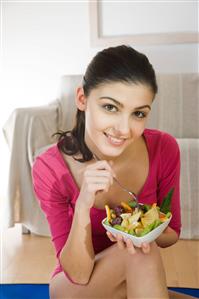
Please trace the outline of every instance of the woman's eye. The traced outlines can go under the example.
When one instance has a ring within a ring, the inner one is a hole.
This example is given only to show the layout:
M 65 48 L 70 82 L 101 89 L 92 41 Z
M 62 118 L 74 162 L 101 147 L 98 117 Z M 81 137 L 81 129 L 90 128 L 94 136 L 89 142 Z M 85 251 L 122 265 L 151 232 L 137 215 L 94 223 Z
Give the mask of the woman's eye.
M 146 116 L 147 115 L 143 112 L 141 111 L 137 111 L 133 114 L 138 118 L 145 118 Z
M 107 110 L 107 111 L 116 112 L 117 110 L 117 109 L 114 105 L 108 104 L 104 105 L 103 104 L 103 108 Z

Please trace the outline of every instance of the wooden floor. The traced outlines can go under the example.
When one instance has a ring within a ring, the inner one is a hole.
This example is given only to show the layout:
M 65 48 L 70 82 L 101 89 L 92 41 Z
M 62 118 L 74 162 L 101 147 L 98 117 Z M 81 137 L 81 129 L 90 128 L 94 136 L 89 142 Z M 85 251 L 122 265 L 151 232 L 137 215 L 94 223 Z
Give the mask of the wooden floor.
M 54 250 L 51 243 L 50 238 L 38 236 L 32 234 L 28 235 L 21 235 L 21 225 L 18 224 L 13 228 L 8 229 L 3 232 L 2 243 L 2 250 L 1 283 L 48 283 L 52 271 L 53 271 L 55 264 Z M 184 287 L 199 288 L 199 241 L 185 240 L 180 240 L 179 242 L 171 247 L 165 249 L 161 249 L 161 252 L 166 271 L 168 286 L 179 287 Z

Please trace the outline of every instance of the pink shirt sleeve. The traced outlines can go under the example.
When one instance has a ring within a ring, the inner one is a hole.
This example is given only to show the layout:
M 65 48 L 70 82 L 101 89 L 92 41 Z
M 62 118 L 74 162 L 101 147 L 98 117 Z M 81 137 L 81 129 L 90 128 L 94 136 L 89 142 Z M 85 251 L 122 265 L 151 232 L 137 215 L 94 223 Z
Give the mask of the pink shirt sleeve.
M 169 226 L 176 231 L 178 235 L 180 234 L 181 226 L 180 200 L 180 152 L 179 147 L 174 137 L 166 133 L 163 133 L 160 151 L 159 170 L 159 176 L 158 180 L 157 191 L 158 205 L 160 205 L 164 198 L 171 189 L 174 188 L 174 191 L 171 204 L 171 211 L 173 216 Z
M 55 247 L 56 251 L 57 257 L 59 257 L 60 252 L 66 241 L 69 234 L 72 222 L 72 209 L 70 205 L 70 202 L 65 194 L 63 194 L 62 189 L 59 184 L 59 182 L 63 182 L 63 178 L 57 178 L 57 173 L 54 172 L 52 168 L 52 163 L 53 157 L 44 153 L 44 158 L 38 157 L 35 162 L 32 169 L 33 185 L 34 191 L 36 196 L 39 201 L 41 208 L 45 214 L 48 221 L 53 243 Z M 67 185 L 67 180 L 64 184 Z M 56 166 L 59 167 L 59 165 Z

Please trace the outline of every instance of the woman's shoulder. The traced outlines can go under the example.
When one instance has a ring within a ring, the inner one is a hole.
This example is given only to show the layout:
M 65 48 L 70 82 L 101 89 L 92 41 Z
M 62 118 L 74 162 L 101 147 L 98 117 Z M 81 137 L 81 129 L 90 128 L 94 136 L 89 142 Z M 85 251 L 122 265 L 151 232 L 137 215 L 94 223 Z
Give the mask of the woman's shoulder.
M 173 136 L 169 133 L 168 132 L 156 129 L 150 129 L 146 128 L 144 131 L 144 135 L 150 136 L 158 138 L 168 138 L 175 139 L 174 136 Z
M 175 137 L 169 133 L 161 130 L 153 129 L 145 129 L 144 131 L 144 135 L 147 139 L 149 143 L 149 144 L 157 146 L 158 145 L 162 148 L 166 147 L 177 148 L 179 147 L 177 141 Z
M 49 147 L 38 155 L 35 160 L 32 167 L 32 171 L 33 175 L 36 174 L 41 177 L 45 177 L 45 179 L 50 181 L 54 180 L 58 180 L 69 172 L 68 171 L 67 165 L 64 161 L 60 152 L 57 144 L 53 144 L 53 145 Z
M 70 193 L 75 187 L 74 182 L 70 173 L 70 170 L 68 166 L 65 162 L 57 144 L 51 146 L 46 150 L 37 156 L 35 160 L 32 168 L 32 172 L 33 184 L 38 186 L 42 185 L 44 189 L 53 190 L 53 193 L 56 189 L 57 194 L 65 195 Z
M 149 147 L 149 152 L 151 156 L 154 161 L 157 161 L 158 164 L 166 167 L 169 165 L 172 167 L 178 164 L 180 160 L 180 150 L 179 146 L 175 137 L 170 134 L 166 132 L 154 129 L 148 129 L 144 132 L 145 138 L 147 139 L 148 149 Z
M 61 154 L 60 152 L 57 144 L 54 144 L 52 145 L 46 149 L 45 148 L 41 150 L 39 154 L 37 155 L 33 164 L 33 168 L 41 164 L 46 165 L 48 165 L 49 169 L 51 167 L 53 168 L 56 164 L 56 168 L 58 165 L 65 166 L 62 160 Z

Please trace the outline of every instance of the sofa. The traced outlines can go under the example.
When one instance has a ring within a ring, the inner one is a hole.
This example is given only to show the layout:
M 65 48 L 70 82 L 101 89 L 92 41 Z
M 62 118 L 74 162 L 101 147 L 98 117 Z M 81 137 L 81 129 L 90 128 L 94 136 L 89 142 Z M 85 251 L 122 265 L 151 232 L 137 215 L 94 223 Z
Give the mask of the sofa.
M 10 160 L 8 186 L 8 192 L 5 204 L 5 226 L 11 227 L 18 222 L 23 224 L 24 231 L 31 232 L 39 235 L 46 236 L 50 235 L 46 218 L 40 208 L 37 200 L 34 195 L 32 184 L 31 169 L 35 157 L 57 141 L 51 135 L 59 130 L 68 130 L 72 128 L 74 123 L 76 109 L 74 101 L 74 97 L 77 86 L 81 84 L 82 79 L 82 75 L 66 75 L 61 78 L 60 90 L 56 99 L 52 102 L 40 107 L 20 108 L 14 110 L 8 119 L 3 128 L 4 135 L 10 150 Z M 199 97 L 199 81 L 198 74 L 190 74 L 157 74 L 157 79 L 159 91 L 152 106 L 152 111 L 147 126 L 149 128 L 156 128 L 167 132 L 173 135 L 176 139 L 179 145 L 181 154 L 181 177 L 180 181 L 181 199 L 182 225 L 181 239 L 199 239 L 199 219 L 198 215 L 199 207 Z

